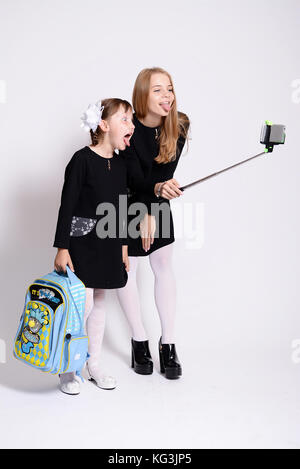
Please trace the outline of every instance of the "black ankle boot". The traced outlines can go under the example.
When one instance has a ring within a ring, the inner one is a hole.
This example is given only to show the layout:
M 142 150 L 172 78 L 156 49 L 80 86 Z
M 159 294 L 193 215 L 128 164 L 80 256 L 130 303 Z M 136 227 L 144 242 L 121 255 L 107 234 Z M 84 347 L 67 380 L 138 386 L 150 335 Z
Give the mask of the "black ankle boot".
M 151 355 L 149 349 L 149 341 L 135 341 L 132 337 L 131 341 L 132 347 L 132 368 L 134 368 L 135 372 L 139 374 L 146 375 L 153 373 L 153 363 Z
M 174 379 L 179 378 L 182 374 L 182 370 L 181 365 L 177 356 L 175 344 L 162 344 L 162 338 L 160 338 L 159 343 L 159 349 L 160 363 L 161 373 L 165 373 L 167 379 Z

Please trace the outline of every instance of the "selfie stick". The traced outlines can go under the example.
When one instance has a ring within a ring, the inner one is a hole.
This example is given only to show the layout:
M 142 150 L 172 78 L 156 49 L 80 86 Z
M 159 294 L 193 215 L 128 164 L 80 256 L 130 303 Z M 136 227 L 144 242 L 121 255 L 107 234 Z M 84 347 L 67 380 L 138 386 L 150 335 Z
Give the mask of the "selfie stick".
M 266 121 L 262 128 L 260 139 L 260 143 L 265 144 L 266 147 L 264 151 L 256 155 L 235 164 L 228 167 L 224 169 L 211 174 L 205 177 L 179 188 L 182 191 L 194 186 L 220 174 L 261 156 L 269 153 L 273 152 L 273 145 L 284 144 L 286 135 L 285 131 L 286 127 L 282 125 L 273 125 L 271 121 Z

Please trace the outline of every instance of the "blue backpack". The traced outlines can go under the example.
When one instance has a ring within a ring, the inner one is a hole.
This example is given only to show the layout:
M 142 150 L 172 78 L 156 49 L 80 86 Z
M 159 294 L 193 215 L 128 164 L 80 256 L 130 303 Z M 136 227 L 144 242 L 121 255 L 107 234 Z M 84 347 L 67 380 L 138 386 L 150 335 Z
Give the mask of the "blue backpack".
M 15 339 L 14 350 L 14 356 L 19 360 L 35 368 L 51 374 L 62 374 L 68 372 L 74 372 L 79 376 L 84 365 L 89 356 L 88 351 L 88 338 L 84 333 L 84 315 L 86 295 L 85 284 L 67 267 L 67 273 L 60 273 L 54 271 L 34 281 L 29 287 L 25 296 L 25 304 L 23 312 Z

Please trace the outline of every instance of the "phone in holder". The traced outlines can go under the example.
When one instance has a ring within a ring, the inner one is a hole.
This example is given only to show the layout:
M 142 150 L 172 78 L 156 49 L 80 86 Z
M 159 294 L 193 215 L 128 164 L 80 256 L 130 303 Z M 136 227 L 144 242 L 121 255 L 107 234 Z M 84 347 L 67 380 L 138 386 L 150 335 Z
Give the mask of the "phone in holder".
M 260 138 L 260 143 L 266 145 L 266 151 L 271 152 L 273 151 L 273 147 L 274 145 L 283 144 L 285 143 L 286 133 L 286 127 L 283 125 L 276 124 L 272 124 L 270 121 L 266 121 L 262 128 Z
M 230 170 L 238 166 L 263 155 L 266 153 L 273 151 L 273 145 L 285 144 L 286 134 L 286 126 L 277 124 L 275 125 L 269 121 L 265 121 L 262 128 L 260 138 L 260 143 L 266 146 L 265 150 L 257 155 L 253 156 L 219 171 L 211 174 L 198 180 L 184 186 L 180 187 L 180 190 L 183 191 L 207 180 L 226 171 Z

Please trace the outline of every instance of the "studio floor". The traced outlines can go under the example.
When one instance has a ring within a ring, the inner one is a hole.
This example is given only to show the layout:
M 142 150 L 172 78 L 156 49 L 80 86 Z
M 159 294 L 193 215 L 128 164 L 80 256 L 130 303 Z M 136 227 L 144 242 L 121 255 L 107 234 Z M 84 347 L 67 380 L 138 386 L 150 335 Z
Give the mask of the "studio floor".
M 158 448 L 300 448 L 300 405 L 299 400 L 300 366 L 292 362 L 289 351 L 264 349 L 244 350 L 198 349 L 196 358 L 195 351 L 187 346 L 182 348 L 180 356 L 183 367 L 183 377 L 175 381 L 166 380 L 159 372 L 157 350 L 152 342 L 155 371 L 151 376 L 141 376 L 134 373 L 130 366 L 129 350 L 125 346 L 116 353 L 105 346 L 103 351 L 107 370 L 118 379 L 118 387 L 112 391 L 102 390 L 86 381 L 79 396 L 66 396 L 58 390 L 56 377 L 45 375 L 9 358 L 5 365 L 0 364 L 1 378 L 1 448 L 94 448 L 123 449 Z

